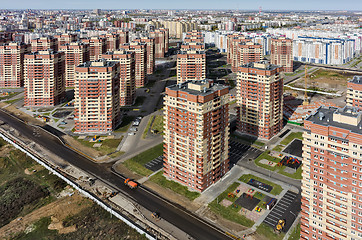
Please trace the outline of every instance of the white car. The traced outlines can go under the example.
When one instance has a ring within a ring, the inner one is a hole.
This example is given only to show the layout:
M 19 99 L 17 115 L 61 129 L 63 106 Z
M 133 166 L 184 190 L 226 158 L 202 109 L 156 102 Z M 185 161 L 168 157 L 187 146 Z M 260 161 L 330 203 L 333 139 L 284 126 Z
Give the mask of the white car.
M 128 135 L 131 136 L 137 134 L 134 132 L 129 132 Z

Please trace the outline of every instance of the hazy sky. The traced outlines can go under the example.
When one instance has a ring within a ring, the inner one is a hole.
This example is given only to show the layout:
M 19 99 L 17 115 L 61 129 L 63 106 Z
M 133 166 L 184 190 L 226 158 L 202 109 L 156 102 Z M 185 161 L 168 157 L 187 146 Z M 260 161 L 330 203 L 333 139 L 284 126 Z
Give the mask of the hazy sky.
M 92 9 L 96 8 L 105 9 L 236 9 L 255 10 L 262 6 L 263 9 L 268 10 L 362 10 L 362 0 L 277 0 L 196 0 L 134 0 L 136 1 L 128 0 L 0 0 L 0 8 L 3 9 L 65 9 Z

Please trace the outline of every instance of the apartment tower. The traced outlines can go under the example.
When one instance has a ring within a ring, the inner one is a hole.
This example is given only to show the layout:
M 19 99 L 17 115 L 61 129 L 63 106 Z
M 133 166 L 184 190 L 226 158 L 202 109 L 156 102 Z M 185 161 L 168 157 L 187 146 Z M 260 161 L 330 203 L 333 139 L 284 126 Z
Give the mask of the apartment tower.
M 68 34 L 62 34 L 53 36 L 57 39 L 58 43 L 58 48 L 59 50 L 61 46 L 65 44 L 70 44 L 68 43 L 76 42 L 78 38 L 77 34 L 72 34 L 66 33 Z
M 49 50 L 50 49 L 54 51 L 58 51 L 58 39 L 51 36 L 47 36 L 49 37 L 43 37 L 31 40 L 31 51 L 34 52 L 45 50 Z
M 358 108 L 356 109 L 362 110 L 362 76 L 354 76 L 352 80 L 350 80 L 347 84 L 347 94 L 346 101 L 348 106 L 352 106 Z
M 239 60 L 238 58 L 237 65 L 235 66 L 231 66 L 234 67 L 236 70 L 238 66 L 253 62 L 260 62 L 262 59 L 262 54 L 263 48 L 262 50 L 262 45 L 250 42 L 245 42 L 247 43 L 240 43 L 238 46 L 238 52 L 239 50 L 238 56 Z
M 239 44 L 241 43 L 245 43 L 250 42 L 253 40 L 250 38 L 246 37 L 242 35 L 238 35 L 234 34 L 235 35 L 229 35 L 227 41 L 228 39 L 227 46 L 227 63 L 231 64 L 231 69 L 233 72 L 237 72 L 238 70 L 239 63 L 240 57 Z
M 90 51 L 90 61 L 100 60 L 102 54 L 106 52 L 107 45 L 106 44 L 106 38 L 100 37 L 90 37 L 92 38 L 81 39 L 81 42 L 89 44 Z
M 147 82 L 146 83 L 147 63 L 147 48 L 146 50 L 147 45 L 145 43 L 135 42 L 130 42 L 132 43 L 123 44 L 120 48 L 120 50 L 124 50 L 128 51 L 133 52 L 135 53 L 134 58 L 135 56 L 135 75 L 136 87 L 143 87 Z
M 147 74 L 149 75 L 153 74 L 155 66 L 155 39 L 153 38 L 147 37 L 143 37 L 141 38 L 137 38 L 132 41 L 137 42 L 144 43 L 146 44 L 147 62 Z
M 281 73 L 283 69 L 282 67 L 270 64 L 266 62 L 260 62 L 256 63 L 251 63 L 240 66 L 237 75 L 237 96 L 238 114 L 237 129 L 239 132 L 255 136 L 262 139 L 270 139 L 275 135 L 279 133 L 283 125 L 283 78 Z
M 120 44 L 120 38 L 119 34 L 115 33 L 107 33 L 107 34 L 100 36 L 106 39 L 106 51 L 114 51 L 118 49 Z
M 120 65 L 120 106 L 128 106 L 133 105 L 136 97 L 135 78 L 135 53 L 130 51 L 122 50 L 117 50 L 119 51 L 108 52 L 102 55 L 102 58 L 108 61 L 117 61 Z
M 75 75 L 75 68 L 79 65 L 90 60 L 89 49 L 89 44 L 76 42 L 73 42 L 62 45 L 59 50 L 65 53 L 65 77 L 66 87 L 74 87 Z
M 24 83 L 24 55 L 30 52 L 30 45 L 22 43 L 12 42 L 6 44 L 0 45 L 0 88 L 13 88 L 22 87 Z
M 117 33 L 119 36 L 119 47 L 118 45 L 117 49 L 124 44 L 129 43 L 129 33 L 128 31 L 118 30 Z
M 336 239 L 342 239 L 355 240 L 362 239 L 362 121 L 362 112 L 357 112 L 355 108 L 347 106 L 339 109 L 331 107 L 327 108 L 321 107 L 314 115 L 310 115 L 304 122 L 303 144 L 302 187 L 302 193 L 301 230 L 300 239 L 304 240 L 309 239 L 321 239 L 325 240 Z
M 157 29 L 152 32 L 149 33 L 149 37 L 155 39 L 155 58 L 164 58 L 166 53 L 168 52 L 169 39 L 168 38 L 168 29 Z
M 177 55 L 177 83 L 180 83 L 185 82 L 191 80 L 201 80 L 205 79 L 206 75 L 206 55 L 204 51 L 190 50 L 186 51 L 181 51 Z
M 293 40 L 287 38 L 281 37 L 279 38 L 272 38 L 271 41 L 271 56 L 270 54 L 271 60 L 271 64 L 279 65 L 284 67 L 284 72 L 293 72 Z
M 74 117 L 76 133 L 105 133 L 113 131 L 116 128 L 120 121 L 119 86 L 119 63 L 114 61 L 106 61 L 102 59 L 96 61 L 84 63 L 76 67 L 75 96 L 75 113 Z
M 57 52 L 50 50 L 45 50 L 37 52 L 31 53 L 24 55 L 24 70 L 25 74 L 24 81 L 24 106 L 29 107 L 33 107 L 54 106 L 62 102 L 65 97 L 65 60 L 63 52 Z
M 222 85 L 214 84 L 209 80 L 203 80 L 201 81 L 190 81 L 166 87 L 166 93 L 164 99 L 165 108 L 164 113 L 164 174 L 167 178 L 180 183 L 194 190 L 201 192 L 224 176 L 229 169 L 228 147 L 229 137 L 229 91 L 228 87 Z

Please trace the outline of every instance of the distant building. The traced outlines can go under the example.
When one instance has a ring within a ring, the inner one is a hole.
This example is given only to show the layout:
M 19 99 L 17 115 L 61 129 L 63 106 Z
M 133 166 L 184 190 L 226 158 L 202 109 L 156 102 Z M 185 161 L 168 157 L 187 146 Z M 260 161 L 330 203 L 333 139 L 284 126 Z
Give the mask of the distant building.
M 251 42 L 248 42 L 244 43 L 244 42 L 237 45 L 238 54 L 237 55 L 238 59 L 236 67 L 232 65 L 232 68 L 236 69 L 239 67 L 238 66 L 253 62 L 260 62 L 262 59 L 262 47 L 260 44 L 256 44 Z M 235 64 L 235 61 L 233 61 L 232 64 Z
M 118 49 L 120 44 L 120 36 L 116 33 L 109 33 L 100 36 L 106 39 L 106 51 L 114 51 Z
M 172 38 L 178 38 L 178 39 L 182 38 L 182 33 L 184 32 L 188 32 L 194 30 L 196 30 L 198 27 L 197 23 L 190 22 L 184 21 L 162 21 L 161 23 L 163 24 L 164 28 L 169 29 L 169 36 Z
M 164 58 L 166 53 L 168 52 L 168 29 L 157 29 L 152 32 L 149 33 L 149 37 L 155 39 L 155 58 Z
M 22 87 L 24 83 L 24 55 L 30 52 L 30 45 L 28 44 L 13 42 L 1 45 L 0 46 L 0 88 L 11 88 Z
M 270 139 L 274 136 L 279 133 L 283 125 L 283 78 L 281 74 L 283 70 L 281 66 L 272 65 L 266 62 L 259 62 L 257 63 L 251 63 L 240 66 L 237 75 L 237 106 L 239 107 L 238 114 L 237 130 L 242 133 L 252 135 L 262 139 Z
M 347 94 L 346 101 L 348 106 L 352 106 L 357 108 L 362 111 L 362 76 L 354 76 L 352 80 L 350 80 L 347 84 Z
M 81 39 L 81 42 L 89 44 L 90 48 L 90 61 L 92 61 L 99 60 L 102 54 L 106 52 L 107 45 L 106 44 L 106 38 L 100 37 L 90 37 L 92 38 Z
M 55 35 L 54 38 L 56 38 L 58 42 L 58 48 L 59 50 L 61 46 L 65 44 L 70 44 L 68 43 L 76 42 L 78 39 L 78 35 L 76 34 L 72 34 L 66 33 L 68 34 L 63 34 Z
M 293 72 L 293 40 L 282 37 L 279 37 L 281 38 L 272 38 L 271 41 L 271 54 L 270 56 L 271 60 L 271 64 L 280 65 L 278 66 L 283 66 L 285 72 Z
M 304 122 L 303 144 L 302 187 L 301 196 L 302 194 L 301 226 L 300 239 L 304 240 L 309 239 L 348 239 L 353 240 L 362 239 L 362 212 L 361 208 L 362 192 L 360 185 L 362 185 L 362 175 L 361 171 L 362 155 L 362 112 L 357 112 L 355 108 L 348 107 L 342 108 L 326 108 L 322 107 L 314 114 L 309 116 Z
M 58 50 L 65 53 L 65 75 L 66 87 L 74 87 L 75 73 L 75 68 L 79 65 L 90 60 L 89 44 L 85 43 L 73 42 L 65 44 L 59 47 L 61 48 Z
M 181 51 L 181 52 L 177 54 L 177 83 L 180 83 L 185 82 L 191 80 L 202 80 L 206 78 L 206 55 L 204 51 L 200 51 L 190 50 L 188 51 Z
M 166 93 L 164 99 L 165 110 L 164 115 L 165 128 L 164 133 L 164 175 L 168 178 L 200 192 L 204 190 L 221 179 L 229 170 L 228 144 L 229 136 L 229 91 L 228 87 L 222 85 L 214 84 L 209 80 L 201 81 L 190 81 L 166 87 Z
M 135 69 L 135 52 L 131 51 L 121 50 L 109 52 L 101 56 L 108 61 L 117 61 L 120 65 L 120 106 L 128 106 L 133 105 L 136 97 Z
M 240 54 L 239 48 L 239 44 L 242 43 L 250 42 L 253 40 L 252 39 L 243 35 L 239 34 L 231 34 L 233 35 L 229 35 L 227 41 L 227 63 L 231 64 L 232 68 L 230 69 L 234 72 L 237 72 L 238 70 L 238 63 L 240 58 L 239 54 Z
M 129 32 L 127 31 L 122 30 L 118 30 L 117 33 L 119 36 L 119 46 L 116 48 L 119 49 L 119 47 L 126 43 L 129 43 Z
M 26 54 L 24 57 L 24 70 L 25 74 L 24 83 L 24 106 L 29 107 L 33 107 L 54 106 L 62 102 L 65 97 L 65 69 L 64 52 L 57 52 L 50 50 L 44 50 L 38 52 Z
M 42 37 L 35 39 L 31 40 L 31 51 L 34 52 L 45 50 L 49 50 L 58 51 L 58 40 L 55 38 L 51 36 L 47 37 Z
M 155 40 L 154 38 L 146 37 L 140 37 L 142 38 L 137 38 L 132 41 L 136 42 L 145 43 L 146 45 L 147 64 L 147 74 L 149 75 L 153 74 L 155 67 Z
M 75 113 L 74 117 L 76 133 L 105 133 L 113 131 L 120 122 L 120 103 L 119 96 L 120 92 L 119 87 L 119 63 L 114 61 L 106 61 L 102 59 L 96 61 L 84 63 L 76 67 L 75 96 Z
M 136 87 L 143 87 L 147 82 L 146 74 L 147 72 L 147 48 L 146 50 L 147 45 L 144 43 L 136 42 L 132 42 L 127 44 L 123 44 L 120 48 L 120 50 L 124 50 L 134 52 L 135 54 L 135 75 Z

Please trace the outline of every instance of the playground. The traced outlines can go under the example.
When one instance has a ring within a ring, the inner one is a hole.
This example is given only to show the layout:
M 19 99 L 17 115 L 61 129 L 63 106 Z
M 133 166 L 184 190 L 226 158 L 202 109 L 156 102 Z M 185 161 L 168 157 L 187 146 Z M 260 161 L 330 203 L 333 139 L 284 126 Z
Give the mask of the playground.
M 285 166 L 296 170 L 297 169 L 299 168 L 302 163 L 302 161 L 297 159 L 296 157 L 288 156 L 284 156 L 282 160 L 278 163 L 278 166 Z
M 246 183 L 252 186 L 257 188 L 266 192 L 271 192 L 273 188 L 273 187 L 267 184 L 265 184 L 259 181 L 252 178 L 253 179 L 251 179 Z

